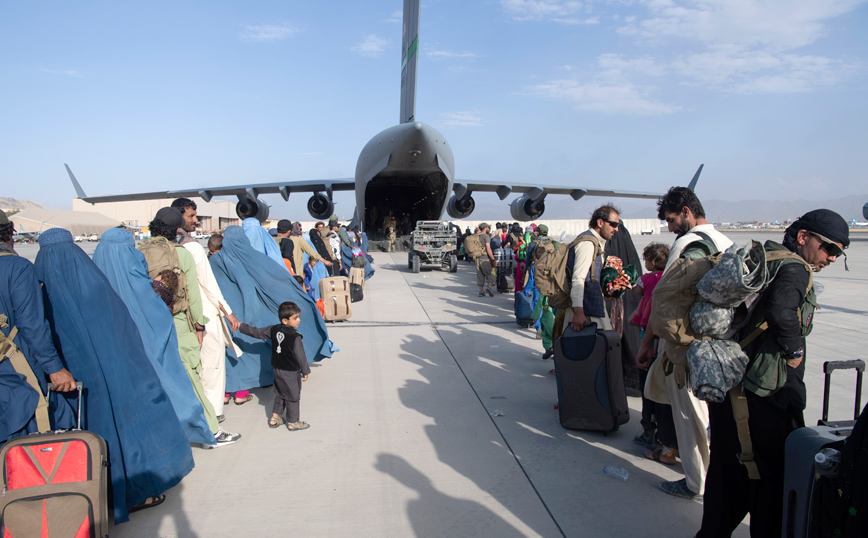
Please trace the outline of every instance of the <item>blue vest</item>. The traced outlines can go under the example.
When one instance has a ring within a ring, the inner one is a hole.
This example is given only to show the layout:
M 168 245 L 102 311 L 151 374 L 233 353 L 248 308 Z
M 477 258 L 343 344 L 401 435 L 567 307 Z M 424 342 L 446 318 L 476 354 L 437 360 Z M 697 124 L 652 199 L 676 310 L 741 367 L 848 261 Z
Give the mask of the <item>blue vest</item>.
M 585 279 L 585 283 L 583 299 L 583 309 L 585 315 L 594 317 L 603 318 L 607 316 L 605 303 L 600 282 L 600 276 L 603 266 L 603 256 L 602 253 L 594 259 L 592 266 Z M 594 233 L 588 229 L 579 236 L 591 235 Z

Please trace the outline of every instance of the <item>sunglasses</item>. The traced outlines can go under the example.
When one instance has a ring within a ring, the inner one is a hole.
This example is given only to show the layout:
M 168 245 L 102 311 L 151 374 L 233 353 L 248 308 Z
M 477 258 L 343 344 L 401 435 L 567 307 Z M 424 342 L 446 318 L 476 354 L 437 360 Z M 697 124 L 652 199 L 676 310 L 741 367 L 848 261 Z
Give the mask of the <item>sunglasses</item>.
M 842 249 L 836 244 L 828 241 L 823 237 L 815 233 L 809 232 L 810 235 L 814 237 L 818 240 L 820 244 L 820 248 L 826 251 L 829 255 L 837 257 L 839 256 L 843 256 L 844 253 Z
M 621 222 L 615 222 L 605 219 L 600 219 L 607 223 L 613 228 L 617 229 L 619 227 L 620 223 Z

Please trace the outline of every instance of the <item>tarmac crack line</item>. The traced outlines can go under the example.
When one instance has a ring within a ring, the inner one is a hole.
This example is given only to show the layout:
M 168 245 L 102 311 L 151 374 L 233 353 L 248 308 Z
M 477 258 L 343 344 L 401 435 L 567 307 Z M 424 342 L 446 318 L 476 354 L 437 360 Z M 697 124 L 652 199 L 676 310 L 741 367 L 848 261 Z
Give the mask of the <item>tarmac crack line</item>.
M 469 379 L 463 368 L 441 333 L 438 326 L 451 325 L 464 325 L 473 324 L 465 322 L 449 324 L 445 323 L 434 323 L 424 305 L 402 271 L 402 276 L 409 287 L 415 299 L 429 320 L 432 327 L 450 355 L 490 421 L 500 436 L 503 442 L 526 478 L 528 483 L 536 495 L 563 538 L 567 538 L 565 533 L 530 477 L 527 471 L 511 446 L 497 423 L 488 411 L 481 397 Z M 500 323 L 512 323 L 510 322 L 497 322 Z

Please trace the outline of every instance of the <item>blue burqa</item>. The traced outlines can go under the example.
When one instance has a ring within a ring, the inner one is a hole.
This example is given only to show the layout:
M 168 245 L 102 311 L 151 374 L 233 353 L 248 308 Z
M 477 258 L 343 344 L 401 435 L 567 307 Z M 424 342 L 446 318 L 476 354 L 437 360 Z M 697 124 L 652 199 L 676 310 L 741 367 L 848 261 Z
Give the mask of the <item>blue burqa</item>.
M 264 254 L 273 260 L 281 267 L 288 271 L 278 245 L 265 229 L 263 229 L 259 221 L 254 218 L 247 218 L 242 221 L 242 228 L 249 240 L 251 247 L 257 251 Z
M 113 228 L 103 233 L 93 256 L 93 261 L 106 277 L 127 308 L 138 329 L 147 355 L 169 397 L 175 412 L 190 442 L 211 445 L 215 444 L 215 439 L 208 426 L 202 405 L 198 399 L 180 357 L 177 335 L 172 315 L 160 297 L 153 291 L 144 255 L 135 248 L 135 239 L 128 230 Z
M 7 315 L 6 326 L 1 329 L 7 337 L 14 326 L 19 330 L 14 342 L 25 356 L 35 374 L 43 393 L 47 392 L 46 373 L 54 373 L 65 368 L 54 347 L 48 323 L 45 319 L 41 291 L 33 265 L 29 260 L 14 255 L 0 256 L 0 314 Z M 16 372 L 9 360 L 2 360 L 0 364 L 0 446 L 7 440 L 38 431 L 34 414 L 39 396 L 30 386 L 22 375 Z M 74 415 L 65 403 L 59 404 L 63 397 L 52 391 L 50 395 L 49 415 L 52 428 L 57 429 L 74 427 Z
M 342 262 L 344 267 L 348 272 L 351 266 L 352 268 L 352 262 L 354 258 L 352 248 L 342 244 L 341 249 Z M 373 275 L 375 271 L 370 262 L 367 255 L 361 256 L 361 258 L 365 260 L 365 280 L 370 279 Z
M 37 277 L 44 285 L 46 313 L 58 352 L 75 379 L 83 382 L 85 389 L 83 427 L 103 437 L 108 445 L 109 472 L 115 523 L 128 521 L 128 509 L 175 486 L 194 466 L 190 444 L 142 344 L 142 340 L 126 306 L 94 263 L 73 241 L 71 233 L 55 227 L 40 235 L 40 247 L 35 264 Z M 69 404 L 75 405 L 75 398 L 68 398 Z
M 230 226 L 224 231 L 222 250 L 211 256 L 210 261 L 217 282 L 224 297 L 238 319 L 252 326 L 265 327 L 279 323 L 278 308 L 282 302 L 292 301 L 301 308 L 301 323 L 297 330 L 302 333 L 305 352 L 310 363 L 331 355 L 326 326 L 313 301 L 286 270 L 268 261 L 268 257 L 252 247 L 245 232 L 239 226 Z M 274 382 L 271 364 L 271 342 L 236 333 L 233 339 L 243 352 L 242 358 L 237 357 L 232 350 L 227 349 L 227 371 L 226 391 L 231 392 L 269 385 Z

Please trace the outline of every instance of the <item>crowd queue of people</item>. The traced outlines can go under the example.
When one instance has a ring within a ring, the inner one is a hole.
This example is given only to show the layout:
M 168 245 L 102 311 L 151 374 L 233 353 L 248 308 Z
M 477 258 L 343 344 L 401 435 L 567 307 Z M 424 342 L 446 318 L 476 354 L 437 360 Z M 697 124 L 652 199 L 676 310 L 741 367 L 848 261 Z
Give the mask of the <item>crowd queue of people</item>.
M 744 327 L 767 326 L 743 348 L 751 362 L 761 353 L 786 364 L 785 384 L 769 394 L 744 388 L 756 476 L 742 462 L 742 448 L 730 398 L 714 404 L 697 398 L 686 379 L 685 367 L 669 362 L 667 343 L 652 331 L 652 296 L 656 285 L 678 259 L 694 260 L 728 250 L 733 242 L 707 221 L 701 202 L 692 190 L 674 186 L 658 202 L 658 216 L 677 237 L 672 246 L 652 242 L 642 251 L 645 272 L 631 290 L 642 298 L 633 312 L 607 311 L 600 275 L 606 259 L 606 244 L 622 225 L 619 210 L 608 203 L 594 210 L 587 230 L 580 235 L 591 239 L 577 242 L 568 257 L 565 288 L 569 290 L 570 306 L 552 310 L 535 286 L 535 264 L 553 242 L 545 225 L 527 227 L 498 223 L 494 229 L 483 221 L 472 234 L 469 227 L 460 238 L 463 254 L 476 265 L 479 297 L 492 296 L 503 251 L 507 249 L 515 261 L 514 290 L 531 298 L 534 322 L 543 339 L 544 359 L 552 357 L 552 343 L 568 326 L 578 331 L 591 322 L 599 329 L 617 329 L 626 321 L 641 327 L 641 341 L 636 358 L 643 392 L 641 430 L 633 440 L 647 449 L 645 457 L 673 466 L 680 457 L 685 476 L 680 480 L 660 482 L 660 491 L 684 499 L 705 500 L 699 537 L 729 536 L 749 512 L 752 536 L 780 537 L 783 508 L 784 450 L 786 438 L 792 431 L 805 425 L 806 391 L 804 381 L 805 336 L 810 333 L 815 298 L 808 266 L 816 273 L 837 260 L 849 245 L 849 229 L 845 220 L 832 210 L 820 209 L 806 213 L 787 227 L 781 242 L 768 241 L 762 246 L 766 252 L 781 251 L 798 255 L 805 263 L 777 263 L 772 279 Z M 470 237 L 476 235 L 482 245 L 472 255 Z
M 4 360 L 0 360 L 0 445 L 25 434 L 75 427 L 78 398 L 85 400 L 81 427 L 103 436 L 108 446 L 110 502 L 116 524 L 129 520 L 129 512 L 158 505 L 166 499 L 164 494 L 194 468 L 191 447 L 214 448 L 238 443 L 242 436 L 222 428 L 230 402 L 241 406 L 253 399 L 249 389 L 274 385 L 275 399 L 268 426 L 297 432 L 311 426 L 299 417 L 300 385 L 310 375 L 309 362 L 321 360 L 336 351 L 316 304 L 319 279 L 331 275 L 347 275 L 354 258 L 367 251 L 365 234 L 340 226 L 335 216 L 327 224 L 319 221 L 305 239 L 300 223 L 281 219 L 273 237 L 253 218 L 209 237 L 207 250 L 191 235 L 197 224 L 196 203 L 184 197 L 159 210 L 149 224 L 151 237 L 137 245 L 132 232 L 120 227 L 104 232 L 91 260 L 74 242 L 70 232 L 56 227 L 41 233 L 35 264 L 15 254 L 12 224 L 0 211 L 0 352 Z M 366 259 L 366 276 L 374 273 Z
M 0 361 L 0 442 L 45 429 L 45 412 L 52 428 L 72 427 L 76 405 L 75 381 L 83 381 L 87 412 L 83 427 L 105 437 L 109 449 L 111 494 L 115 523 L 127 522 L 129 512 L 163 502 L 163 492 L 177 484 L 193 467 L 191 446 L 220 447 L 239 442 L 241 435 L 222 429 L 227 404 L 243 405 L 252 399 L 250 388 L 274 385 L 275 399 L 268 425 L 298 431 L 311 426 L 299 418 L 300 387 L 310 373 L 309 364 L 336 352 L 316 305 L 319 278 L 346 274 L 360 254 L 366 258 L 366 277 L 371 275 L 365 234 L 340 226 L 336 219 L 317 223 L 305 238 L 300 224 L 281 219 L 273 237 L 253 218 L 209 238 L 207 252 L 191 235 L 197 223 L 195 203 L 182 198 L 159 210 L 149 226 L 151 237 L 137 246 L 130 231 L 119 228 L 105 232 L 91 260 L 62 228 L 43 232 L 35 265 L 15 254 L 12 225 L 0 211 L 0 348 L 9 358 L 19 349 L 27 361 Z M 593 322 L 600 329 L 618 329 L 626 319 L 643 330 L 636 360 L 642 371 L 642 430 L 633 440 L 649 449 L 645 456 L 669 465 L 681 459 L 685 478 L 658 484 L 664 493 L 687 499 L 706 499 L 699 536 L 728 536 L 750 512 L 752 536 L 780 536 L 785 437 L 802 425 L 806 399 L 804 376 L 805 339 L 812 321 L 812 278 L 806 267 L 818 272 L 842 255 L 849 244 L 849 229 L 842 216 L 824 208 L 808 212 L 786 228 L 782 242 L 767 241 L 764 250 L 793 252 L 806 263 L 780 264 L 754 312 L 769 327 L 743 349 L 749 357 L 771 352 L 787 365 L 785 385 L 771 394 L 756 394 L 745 388 L 757 478 L 739 461 L 740 445 L 731 402 L 711 403 L 698 399 L 684 380 L 686 372 L 667 360 L 667 344 L 652 331 L 652 294 L 661 277 L 681 258 L 696 259 L 726 250 L 733 243 L 706 221 L 700 200 L 688 188 L 674 187 L 658 203 L 658 216 L 677 237 L 671 246 L 653 242 L 642 251 L 645 270 L 632 290 L 642 298 L 634 312 L 608 312 L 599 275 L 606 260 L 606 244 L 621 228 L 620 211 L 608 203 L 596 209 L 569 253 L 564 288 L 569 290 L 569 307 L 551 308 L 535 285 L 535 263 L 558 246 L 545 225 L 531 226 L 480 223 L 475 233 L 459 234 L 459 253 L 476 265 L 479 297 L 492 296 L 499 259 L 494 252 L 507 250 L 515 263 L 509 265 L 515 291 L 531 299 L 532 318 L 549 359 L 553 341 L 568 327 L 578 330 Z

